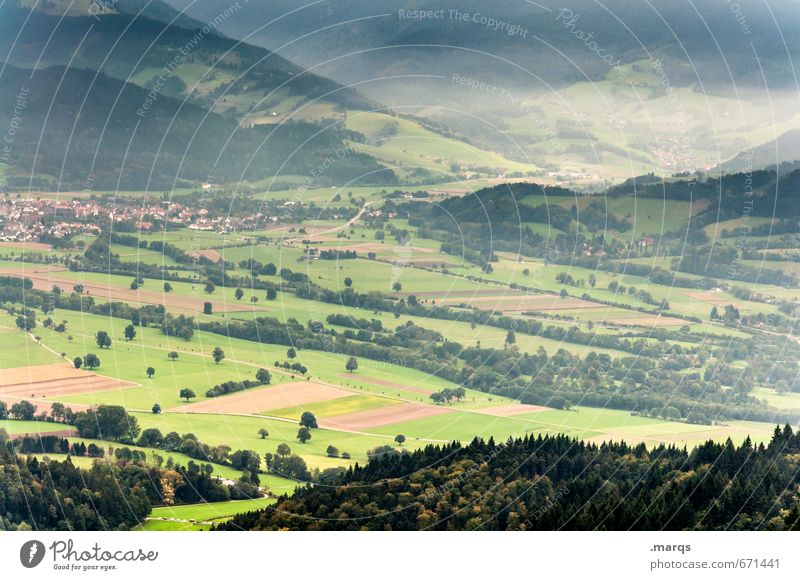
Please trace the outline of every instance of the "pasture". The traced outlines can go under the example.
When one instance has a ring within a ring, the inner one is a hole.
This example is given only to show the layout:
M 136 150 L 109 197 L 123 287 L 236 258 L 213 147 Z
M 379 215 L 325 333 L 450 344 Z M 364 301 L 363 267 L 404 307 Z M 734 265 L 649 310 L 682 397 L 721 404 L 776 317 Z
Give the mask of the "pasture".
M 276 499 L 267 497 L 233 501 L 158 507 L 154 508 L 150 516 L 136 529 L 143 531 L 195 531 L 208 529 L 211 524 L 226 520 L 237 514 L 262 509 L 275 503 Z

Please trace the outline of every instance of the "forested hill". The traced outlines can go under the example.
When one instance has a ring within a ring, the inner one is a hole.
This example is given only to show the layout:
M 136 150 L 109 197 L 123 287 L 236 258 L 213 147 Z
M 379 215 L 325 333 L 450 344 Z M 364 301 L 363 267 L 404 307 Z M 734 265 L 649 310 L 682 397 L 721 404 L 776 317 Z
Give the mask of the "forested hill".
M 754 447 L 748 439 L 740 446 L 708 442 L 689 451 L 671 446 L 651 449 L 619 443 L 587 444 L 562 435 L 509 440 L 504 444 L 476 440 L 464 448 L 456 444 L 427 448 L 408 454 L 393 452 L 348 472 L 341 486 L 318 486 L 302 489 L 264 511 L 242 514 L 217 528 L 223 530 L 523 530 L 694 530 L 779 530 L 798 529 L 798 500 L 800 436 L 788 426 L 776 429 L 770 445 Z
M 178 14 L 163 3 L 121 0 L 112 6 L 127 13 L 84 11 L 65 18 L 42 12 L 41 6 L 34 10 L 17 7 L 10 3 L 0 6 L 0 52 L 9 63 L 24 68 L 40 68 L 59 65 L 103 71 L 106 75 L 150 89 L 159 74 L 176 72 L 183 65 L 181 74 L 159 89 L 172 96 L 188 97 L 201 104 L 209 104 L 224 91 L 231 97 L 245 91 L 256 92 L 265 95 L 278 89 L 301 99 L 311 99 L 369 107 L 371 102 L 354 91 L 325 78 L 313 74 L 268 50 L 228 38 L 220 34 L 214 18 L 208 25 Z M 240 10 L 233 4 L 228 7 L 227 15 Z M 208 92 L 212 86 L 218 89 L 217 93 Z M 193 73 L 192 67 L 199 69 L 203 73 Z M 176 25 L 169 24 L 174 18 Z
M 61 189 L 93 187 L 102 188 L 145 189 L 167 188 L 184 180 L 203 180 L 210 176 L 217 180 L 258 179 L 289 173 L 302 173 L 343 146 L 345 137 L 356 139 L 357 135 L 333 128 L 322 131 L 318 125 L 300 122 L 241 128 L 236 121 L 162 94 L 152 97 L 147 90 L 92 71 L 53 67 L 33 72 L 5 65 L 0 91 L 0 126 L 17 126 L 5 161 L 13 167 L 13 174 L 6 184 L 13 187 L 44 186 L 37 181 L 42 173 L 59 179 Z M 335 178 L 351 179 L 381 168 L 376 161 L 365 155 L 353 153 L 334 165 L 328 172 Z M 392 180 L 392 171 L 385 171 L 386 180 Z
M 651 174 L 629 179 L 622 183 L 608 188 L 603 195 L 589 196 L 590 202 L 582 203 L 586 194 L 563 187 L 542 185 L 535 183 L 510 183 L 482 189 L 472 195 L 451 198 L 443 202 L 440 209 L 431 209 L 430 213 L 458 224 L 469 223 L 482 223 L 495 226 L 512 221 L 517 227 L 527 221 L 549 224 L 558 229 L 568 230 L 571 221 L 576 220 L 583 224 L 624 231 L 631 226 L 608 211 L 606 198 L 625 197 L 652 198 L 683 201 L 710 200 L 707 210 L 715 221 L 740 216 L 745 199 L 759 199 L 750 212 L 754 215 L 784 217 L 800 214 L 800 169 L 780 175 L 774 170 L 760 170 L 703 178 L 689 176 L 664 180 Z M 580 208 L 580 212 L 567 210 L 569 198 Z

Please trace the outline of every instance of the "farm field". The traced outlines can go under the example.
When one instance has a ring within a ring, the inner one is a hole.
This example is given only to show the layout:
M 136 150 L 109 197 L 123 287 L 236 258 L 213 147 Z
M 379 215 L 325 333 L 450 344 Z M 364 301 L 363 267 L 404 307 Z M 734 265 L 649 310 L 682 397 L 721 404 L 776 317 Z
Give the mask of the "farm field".
M 325 2 L 186 0 L 0 0 L 0 44 L 6 47 L 0 83 L 0 381 L 0 531 L 391 531 L 800 531 L 800 121 L 792 59 L 800 58 L 798 0 L 767 0 L 761 8 L 710 0 L 682 7 L 673 2 L 470 2 L 446 12 L 429 1 L 395 8 L 391 2 Z M 232 561 L 262 574 L 331 575 L 340 568 L 359 569 L 384 555 L 354 543 L 313 554 L 302 533 L 299 565 L 288 549 L 251 551 L 242 543 L 209 556 L 214 567 L 185 552 L 181 569 L 187 576 L 236 574 Z M 118 570 L 115 554 L 74 557 L 72 569 Z M 28 541 L 19 554 L 24 568 L 44 562 L 40 544 Z M 566 559 L 553 551 L 553 561 L 599 571 L 598 558 Z M 453 575 L 470 565 L 448 555 L 439 563 Z M 481 565 L 496 574 L 508 559 L 498 557 Z M 686 547 L 674 544 L 650 546 L 656 553 Z M 215 534 L 221 547 L 242 536 Z M 656 554 L 650 570 L 672 567 Z M 390 547 L 411 563 L 402 541 Z M 778 553 L 753 563 L 772 568 Z
M 309 409 L 280 402 L 240 409 L 236 413 L 270 415 L 287 416 L 289 420 L 202 413 L 204 403 L 185 403 L 177 398 L 177 388 L 203 380 L 209 385 L 215 374 L 220 382 L 229 378 L 253 376 L 255 362 L 244 361 L 270 360 L 283 354 L 282 349 L 231 339 L 224 344 L 230 358 L 216 366 L 194 346 L 174 345 L 182 355 L 177 361 L 169 362 L 164 355 L 167 345 L 157 342 L 165 339 L 156 329 L 142 329 L 137 341 L 116 342 L 108 352 L 113 374 L 134 378 L 144 386 L 83 395 L 60 397 L 67 403 L 120 403 L 132 409 L 148 409 L 153 402 L 160 402 L 166 410 L 177 408 L 187 413 L 176 414 L 169 412 L 156 416 L 149 413 L 137 414 L 143 426 L 158 426 L 164 430 L 202 433 L 207 443 L 271 449 L 279 442 L 301 445 L 294 440 L 296 424 L 291 423 L 302 410 L 315 410 L 323 423 L 346 430 L 371 432 L 390 438 L 402 431 L 409 439 L 407 446 L 414 447 L 416 438 L 433 440 L 468 439 L 478 433 L 498 437 L 535 432 L 568 432 L 588 438 L 603 434 L 594 420 L 584 424 L 564 423 L 562 414 L 553 420 L 538 412 L 531 416 L 498 417 L 467 412 L 470 408 L 509 404 L 497 396 L 488 401 L 483 393 L 467 394 L 466 401 L 451 408 L 426 407 L 435 410 L 438 417 L 416 418 L 397 407 L 403 399 L 417 405 L 427 401 L 427 393 L 448 383 L 419 373 L 419 379 L 413 378 L 416 371 L 400 367 L 394 370 L 388 367 L 372 368 L 367 364 L 358 373 L 348 374 L 332 367 L 325 379 L 338 381 L 347 390 L 334 400 L 323 402 L 308 401 Z M 310 442 L 300 448 L 310 465 L 322 467 L 344 463 L 323 452 L 329 443 L 349 452 L 354 460 L 363 460 L 367 448 L 381 444 L 381 440 L 367 436 L 321 429 Z M 111 319 L 94 315 L 73 315 L 64 313 L 71 332 L 82 331 L 78 337 L 87 347 L 96 329 L 105 328 Z M 330 366 L 329 357 L 343 365 L 344 359 L 338 355 L 300 351 L 300 359 L 311 368 Z M 290 378 L 273 373 L 275 385 L 224 397 L 220 401 L 252 398 L 257 393 L 292 385 Z M 131 361 L 152 360 L 163 360 L 153 379 L 147 379 Z M 57 340 L 56 346 L 69 347 L 69 342 L 56 333 L 47 332 L 42 341 Z M 265 426 L 271 434 L 267 441 L 258 439 L 256 431 Z M 375 411 L 396 409 L 397 413 L 382 418 Z M 618 421 L 627 414 L 616 411 Z M 644 420 L 663 425 L 664 421 Z M 686 430 L 686 425 L 678 424 L 679 429 Z M 412 379 L 404 382 L 402 375 Z
M 540 255 L 524 255 L 507 247 L 494 253 L 490 270 L 457 255 L 443 254 L 437 237 L 422 237 L 418 220 L 367 215 L 386 201 L 381 190 L 364 188 L 365 216 L 351 223 L 344 219 L 287 219 L 232 233 L 186 229 L 136 234 L 148 248 L 109 244 L 122 263 L 139 263 L 147 273 L 132 284 L 138 274 L 85 271 L 70 261 L 83 253 L 76 247 L 59 251 L 51 261 L 18 261 L 20 246 L 6 246 L 0 257 L 0 275 L 30 280 L 33 297 L 46 296 L 55 286 L 69 296 L 79 284 L 94 303 L 81 311 L 16 300 L 5 300 L 0 318 L 0 348 L 16 356 L 0 356 L 0 400 L 8 409 L 26 399 L 36 406 L 35 414 L 55 413 L 59 402 L 78 414 L 101 405 L 122 406 L 145 429 L 194 437 L 209 448 L 256 454 L 261 488 L 273 497 L 291 493 L 300 482 L 290 473 L 266 466 L 277 457 L 303 461 L 302 481 L 318 482 L 378 455 L 474 440 L 566 435 L 598 446 L 608 441 L 693 448 L 708 441 L 769 443 L 776 424 L 770 419 L 800 413 L 800 399 L 787 373 L 781 374 L 780 395 L 774 379 L 745 387 L 735 381 L 761 371 L 750 353 L 755 330 L 730 320 L 709 319 L 712 308 L 761 321 L 760 340 L 778 348 L 791 366 L 797 357 L 783 317 L 794 316 L 788 304 L 798 290 L 770 284 L 746 284 L 769 299 L 749 300 L 729 282 L 707 289 L 657 284 L 644 275 L 553 263 Z M 635 224 L 628 232 L 608 232 L 608 247 L 637 243 L 641 236 L 680 229 L 697 208 L 675 200 L 642 199 L 604 198 L 609 210 Z M 154 466 L 158 455 L 169 464 L 211 466 L 212 475 L 237 482 L 247 471 L 191 458 L 186 454 L 80 437 L 73 426 L 59 423 L 5 419 L 0 423 L 13 436 L 46 432 L 107 449 L 124 446 L 144 452 L 146 465 Z M 275 499 L 157 508 L 139 530 L 204 530 L 239 513 L 271 504 Z M 604 258 L 606 263 L 657 266 L 678 277 L 702 281 L 702 276 L 671 271 L 674 256 L 649 256 L 650 245 L 631 258 Z M 133 337 L 125 335 L 133 310 L 114 316 L 103 314 L 111 303 L 164 309 L 145 325 L 135 324 Z M 553 204 L 583 210 L 594 198 L 538 195 L 524 198 L 524 205 Z M 188 341 L 162 332 L 164 315 L 187 317 L 193 331 Z M 199 261 L 181 263 L 149 248 L 151 242 L 167 242 Z M 350 287 L 347 305 L 318 299 L 325 290 L 340 291 Z M 576 234 L 532 225 L 553 244 Z M 355 259 L 320 259 L 314 251 L 357 251 Z M 275 275 L 245 269 L 246 259 L 276 266 Z M 270 373 L 269 384 L 241 386 L 263 368 Z M 740 390 L 742 404 L 728 417 L 725 405 Z M 432 307 L 447 308 L 450 319 L 425 315 Z M 84 234 L 81 248 L 91 247 L 100 238 Z M 36 324 L 29 333 L 21 329 L 32 311 Z M 111 346 L 98 346 L 97 335 L 107 331 Z M 211 397 L 210 388 L 224 385 L 232 391 Z M 93 459 L 75 456 L 74 464 L 90 468 Z M 452 184 L 442 198 L 466 194 Z M 89 353 L 100 359 L 93 369 L 85 366 Z M 759 268 L 760 260 L 740 260 L 742 266 Z M 221 361 L 211 359 L 216 346 L 225 352 Z M 409 243 L 398 241 L 400 230 L 410 233 Z M 312 417 L 307 438 L 299 426 Z M 309 277 L 298 282 L 282 269 Z M 174 278 L 166 289 L 160 271 Z M 542 324 L 542 331 L 524 325 L 532 320 Z M 263 194 L 265 204 L 282 198 Z
M 13 420 L 6 419 L 0 421 L 0 428 L 5 429 L 11 436 L 20 436 L 26 434 L 61 434 L 67 431 L 73 431 L 69 427 L 62 424 L 52 423 L 37 421 Z
M 760 387 L 753 389 L 754 396 L 765 400 L 771 405 L 779 409 L 790 409 L 795 410 L 800 409 L 800 394 L 795 392 L 789 393 L 779 393 L 773 390 Z
M 120 404 L 139 413 L 142 424 L 182 432 L 202 432 L 208 443 L 271 450 L 281 441 L 299 446 L 309 466 L 322 468 L 365 460 L 366 450 L 403 432 L 409 449 L 426 441 L 468 440 L 477 435 L 501 438 L 532 433 L 566 433 L 585 439 L 622 438 L 656 444 L 665 440 L 694 444 L 707 434 L 716 437 L 739 436 L 737 429 L 709 428 L 631 416 L 626 412 L 609 410 L 549 411 L 517 412 L 506 399 L 468 391 L 464 403 L 443 407 L 429 405 L 428 394 L 449 383 L 408 368 L 363 361 L 359 373 L 342 373 L 346 356 L 299 350 L 298 359 L 321 381 L 341 386 L 339 390 L 319 383 L 294 382 L 289 373 L 273 367 L 273 361 L 285 358 L 283 347 L 197 333 L 190 343 L 171 340 L 156 329 L 139 328 L 133 342 L 121 338 L 123 321 L 101 316 L 64 311 L 62 319 L 67 322 L 68 336 L 44 329 L 41 342 L 49 351 L 29 339 L 30 360 L 58 360 L 54 352 L 65 352 L 68 359 L 82 351 L 93 350 L 94 333 L 107 328 L 115 341 L 110 351 L 99 351 L 104 360 L 101 372 L 121 378 L 121 383 L 83 393 L 61 395 L 58 399 L 72 405 Z M 272 370 L 274 384 L 211 400 L 198 393 L 198 401 L 188 403 L 177 397 L 177 391 L 185 385 L 208 384 L 251 378 L 259 365 Z M 462 341 L 477 336 L 483 345 L 501 347 L 505 337 L 504 330 L 484 326 L 474 329 L 465 323 L 407 316 L 393 319 L 399 325 L 409 320 Z M 285 320 L 295 316 L 302 320 L 324 319 L 330 312 L 364 316 L 358 310 L 299 299 L 285 292 L 275 302 Z M 564 309 L 596 322 L 658 324 L 656 317 L 618 309 L 617 318 L 610 317 L 615 308 L 598 305 L 586 311 L 583 301 L 568 299 Z M 576 346 L 518 333 L 517 343 L 521 352 L 533 352 L 542 345 L 550 352 L 562 346 L 578 354 L 591 350 L 618 356 L 625 354 L 608 349 Z M 295 441 L 293 422 L 305 411 L 316 412 L 322 427 L 305 446 Z M 98 284 L 101 279 L 121 286 L 127 279 L 102 275 L 66 275 L 72 280 Z M 452 278 L 472 289 L 451 292 L 445 300 L 462 301 L 481 290 L 475 283 Z M 546 311 L 549 304 L 565 300 L 552 295 L 533 295 L 538 304 L 524 309 Z M 207 354 L 216 340 L 228 354 L 222 365 L 214 365 Z M 173 283 L 175 297 L 196 294 L 195 284 Z M 351 454 L 351 461 L 328 456 L 324 449 L 330 444 Z M 141 362 L 158 365 L 154 378 L 145 378 Z M 145 412 L 157 401 L 166 412 L 157 416 Z M 269 439 L 259 440 L 255 432 L 263 426 L 271 433 Z M 175 349 L 180 355 L 177 361 L 166 361 L 166 351 Z M 26 335 L 7 329 L 0 336 L 22 338 Z M 391 325 L 393 318 L 381 312 L 373 316 Z M 443 275 L 414 269 L 426 277 L 438 279 Z M 217 288 L 223 298 L 231 294 L 234 288 Z M 498 299 L 509 299 L 515 292 L 504 289 Z M 483 303 L 493 297 L 479 295 L 472 300 Z
M 510 161 L 496 154 L 450 139 L 426 129 L 415 123 L 378 112 L 356 112 L 348 117 L 347 128 L 361 132 L 369 138 L 368 145 L 358 145 L 360 150 L 388 163 L 424 167 L 438 174 L 439 179 L 446 179 L 450 172 L 450 163 L 458 163 L 468 166 L 489 167 L 517 171 L 534 171 L 538 168 L 534 165 Z M 386 124 L 393 124 L 397 128 L 396 132 L 388 138 L 381 137 Z
M 272 498 L 259 498 L 255 499 L 174 506 L 168 506 L 155 508 L 148 519 L 136 529 L 143 531 L 183 531 L 208 529 L 212 523 L 217 523 L 239 513 L 261 509 L 274 504 L 276 500 Z
M 692 425 L 634 416 L 622 411 L 584 407 L 577 407 L 570 411 L 545 410 L 504 417 L 494 417 L 488 423 L 475 413 L 455 413 L 410 421 L 408 423 L 372 429 L 376 433 L 388 434 L 397 430 L 421 433 L 423 437 L 436 438 L 446 433 L 465 441 L 471 436 L 503 438 L 511 436 L 565 433 L 571 436 L 597 443 L 610 440 L 625 441 L 629 443 L 644 443 L 650 446 L 666 443 L 693 446 L 709 439 L 721 440 L 730 437 L 739 443 L 749 434 L 754 442 L 768 441 L 775 426 L 767 424 L 736 422 L 720 426 Z
M 201 434 L 203 442 L 210 445 L 227 445 L 235 449 L 251 449 L 262 455 L 267 452 L 275 453 L 277 446 L 283 443 L 288 444 L 294 453 L 299 454 L 308 464 L 309 469 L 351 465 L 358 462 L 363 464 L 367 459 L 366 450 L 391 443 L 395 433 L 391 437 L 360 433 L 353 433 L 321 428 L 313 430 L 311 440 L 304 444 L 296 440 L 297 421 L 281 420 L 264 417 L 231 415 L 164 413 L 160 415 L 135 413 L 143 428 L 155 427 L 166 433 L 172 430 L 182 433 L 191 432 Z M 352 460 L 329 457 L 326 450 L 329 445 L 333 445 L 341 452 L 350 453 Z M 269 430 L 269 437 L 264 439 L 259 438 L 258 431 L 261 427 Z M 405 443 L 411 449 L 424 445 L 426 441 L 416 441 Z

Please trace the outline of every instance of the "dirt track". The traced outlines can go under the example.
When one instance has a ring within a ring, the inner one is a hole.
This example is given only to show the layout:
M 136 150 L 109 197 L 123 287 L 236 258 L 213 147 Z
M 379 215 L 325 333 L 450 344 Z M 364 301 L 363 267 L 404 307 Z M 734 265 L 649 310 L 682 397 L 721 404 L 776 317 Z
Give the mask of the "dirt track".
M 605 305 L 589 302 L 574 298 L 562 298 L 551 295 L 521 295 L 481 296 L 469 298 L 456 298 L 448 294 L 436 300 L 440 303 L 462 303 L 469 304 L 479 309 L 505 312 L 526 311 L 545 311 L 609 308 Z
M 637 316 L 626 317 L 616 316 L 602 319 L 594 322 L 607 324 L 626 325 L 632 326 L 649 327 L 683 326 L 688 322 L 682 319 L 667 316 L 645 315 Z
M 48 252 L 53 249 L 51 245 L 39 242 L 22 242 L 4 241 L 0 243 L 0 247 L 8 247 L 20 250 L 22 252 Z
M 491 407 L 480 409 L 475 409 L 474 412 L 498 417 L 506 417 L 531 412 L 547 411 L 551 410 L 546 407 L 534 405 L 522 404 L 509 404 L 511 405 L 506 405 Z
M 388 387 L 394 390 L 405 392 L 412 392 L 424 394 L 430 394 L 433 390 L 415 387 L 383 380 L 363 375 L 354 375 L 345 373 L 341 373 L 337 377 L 345 379 L 357 380 L 380 386 Z

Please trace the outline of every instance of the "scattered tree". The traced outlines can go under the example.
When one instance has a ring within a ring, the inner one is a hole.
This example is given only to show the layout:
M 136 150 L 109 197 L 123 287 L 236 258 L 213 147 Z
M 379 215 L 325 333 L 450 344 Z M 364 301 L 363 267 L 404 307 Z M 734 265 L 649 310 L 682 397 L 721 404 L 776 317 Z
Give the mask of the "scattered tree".
M 302 426 L 309 428 L 309 429 L 318 428 L 318 424 L 315 416 L 312 412 L 306 411 L 302 413 L 299 423 Z
M 89 353 L 85 356 L 83 362 L 84 366 L 90 369 L 96 368 L 100 366 L 100 359 L 94 354 Z
M 110 348 L 112 341 L 110 335 L 105 331 L 98 331 L 95 336 L 97 344 L 99 348 Z
M 300 442 L 304 444 L 312 438 L 311 431 L 306 427 L 300 427 L 297 434 L 297 438 Z
M 216 364 L 220 364 L 220 363 L 224 358 L 225 360 L 225 354 L 223 350 L 219 347 L 218 346 L 213 349 L 212 354 L 212 358 Z
M 179 397 L 186 400 L 187 402 L 191 399 L 196 397 L 195 393 L 192 389 L 188 388 L 182 388 L 179 393 Z

